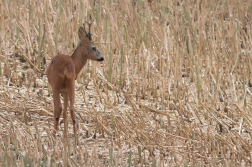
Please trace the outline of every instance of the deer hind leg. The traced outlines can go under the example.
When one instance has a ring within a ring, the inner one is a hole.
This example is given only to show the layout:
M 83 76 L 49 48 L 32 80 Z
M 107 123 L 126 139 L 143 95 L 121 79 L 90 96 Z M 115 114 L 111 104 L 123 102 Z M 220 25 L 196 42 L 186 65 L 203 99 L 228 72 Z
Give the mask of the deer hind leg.
M 68 93 L 66 92 L 63 93 L 64 99 L 64 107 L 63 114 L 64 128 L 64 137 L 67 138 L 67 132 L 68 128 L 67 123 L 67 115 L 68 101 Z
M 76 136 L 76 127 L 77 129 L 76 123 L 74 109 L 75 92 L 75 81 L 73 80 L 74 81 L 70 81 L 72 82 L 68 84 L 68 93 L 70 100 L 70 112 L 73 125 L 74 136 L 75 134 Z
M 55 90 L 54 88 L 53 93 L 54 109 L 54 126 L 55 132 L 59 130 L 58 129 L 59 120 L 62 110 L 62 106 L 60 100 L 60 92 L 59 90 Z

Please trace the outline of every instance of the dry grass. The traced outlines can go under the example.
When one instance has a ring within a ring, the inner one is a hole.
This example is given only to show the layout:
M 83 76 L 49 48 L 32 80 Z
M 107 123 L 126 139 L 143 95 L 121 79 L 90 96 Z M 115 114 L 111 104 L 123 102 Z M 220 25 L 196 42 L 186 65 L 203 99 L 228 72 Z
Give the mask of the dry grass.
M 56 2 L 47 0 L 35 1 L 13 0 L 1 0 L 0 5 L 0 36 L 1 40 L 0 71 L 0 166 L 248 166 L 252 165 L 251 144 L 252 118 L 251 113 L 252 59 L 251 55 L 252 33 L 252 3 L 248 1 L 216 0 L 209 1 L 193 0 L 180 1 L 174 0 L 145 1 L 139 0 L 114 1 L 116 0 L 102 1 L 60 0 Z M 97 47 L 105 58 L 105 63 L 90 62 L 85 66 L 77 80 L 76 89 L 76 113 L 79 126 L 79 134 L 77 144 L 73 137 L 71 125 L 69 120 L 68 142 L 64 144 L 62 132 L 62 125 L 57 136 L 53 137 L 52 97 L 44 71 L 51 58 L 58 53 L 71 54 L 78 43 L 77 28 L 91 16 L 94 21 L 93 30 L 93 38 L 97 43 Z

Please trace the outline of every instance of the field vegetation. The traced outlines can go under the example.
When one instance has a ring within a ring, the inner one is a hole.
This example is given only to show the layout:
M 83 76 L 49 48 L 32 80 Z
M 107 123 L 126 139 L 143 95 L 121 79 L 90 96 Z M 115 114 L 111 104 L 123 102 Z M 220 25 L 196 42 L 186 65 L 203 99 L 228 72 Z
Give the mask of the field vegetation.
M 42 0 L 38 1 L 26 0 L 0 0 L 0 145 L 0 166 L 6 167 L 13 166 L 116 166 L 252 166 L 252 113 L 252 8 L 252 2 L 247 0 L 213 0 L 209 1 L 199 0 L 103 0 Z M 78 44 L 78 28 L 86 21 L 93 20 L 92 33 L 96 46 L 105 58 L 104 62 L 88 62 L 76 80 L 76 94 L 75 111 L 79 128 L 77 140 L 73 137 L 72 124 L 68 115 L 68 145 L 63 145 L 63 123 L 57 136 L 53 136 L 53 106 L 51 89 L 47 81 L 45 70 L 51 59 L 59 53 L 71 55 Z

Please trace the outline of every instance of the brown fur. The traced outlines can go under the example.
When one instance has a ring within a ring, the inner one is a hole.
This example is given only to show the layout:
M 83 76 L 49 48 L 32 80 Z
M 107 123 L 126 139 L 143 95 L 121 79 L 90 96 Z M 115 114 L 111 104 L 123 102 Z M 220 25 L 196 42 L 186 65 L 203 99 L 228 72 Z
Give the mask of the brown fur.
M 99 51 L 95 49 L 92 42 L 87 36 L 84 28 L 80 27 L 78 34 L 81 41 L 80 43 L 72 55 L 72 56 L 60 54 L 54 57 L 50 63 L 47 69 L 47 73 L 48 81 L 52 88 L 54 107 L 54 128 L 56 132 L 58 129 L 59 120 L 62 110 L 62 106 L 60 100 L 60 93 L 62 93 L 64 98 L 64 109 L 63 113 L 64 129 L 64 136 L 66 137 L 67 130 L 66 127 L 68 100 L 70 101 L 70 112 L 73 123 L 73 130 L 76 135 L 76 126 L 74 110 L 75 86 L 75 79 L 87 61 L 87 59 L 99 61 L 103 61 L 103 57 L 100 55 Z

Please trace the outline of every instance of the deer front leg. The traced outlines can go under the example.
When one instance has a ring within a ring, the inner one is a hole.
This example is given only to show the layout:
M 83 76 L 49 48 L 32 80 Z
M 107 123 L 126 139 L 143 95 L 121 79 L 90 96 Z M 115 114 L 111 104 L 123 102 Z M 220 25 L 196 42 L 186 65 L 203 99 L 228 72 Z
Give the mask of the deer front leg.
M 73 125 L 74 136 L 75 134 L 76 136 L 76 130 L 77 132 L 76 128 L 77 129 L 75 117 L 74 108 L 75 92 L 75 84 L 74 79 L 70 85 L 69 83 L 68 91 L 69 89 L 68 95 L 69 93 L 70 103 L 70 112 Z
M 76 120 L 75 119 L 74 107 L 73 104 L 71 103 L 71 100 L 70 100 L 70 114 L 71 114 L 72 123 L 73 123 L 73 131 L 74 131 L 74 135 L 76 135 L 76 129 L 78 128 L 76 127 Z M 72 105 L 71 105 L 72 104 Z

